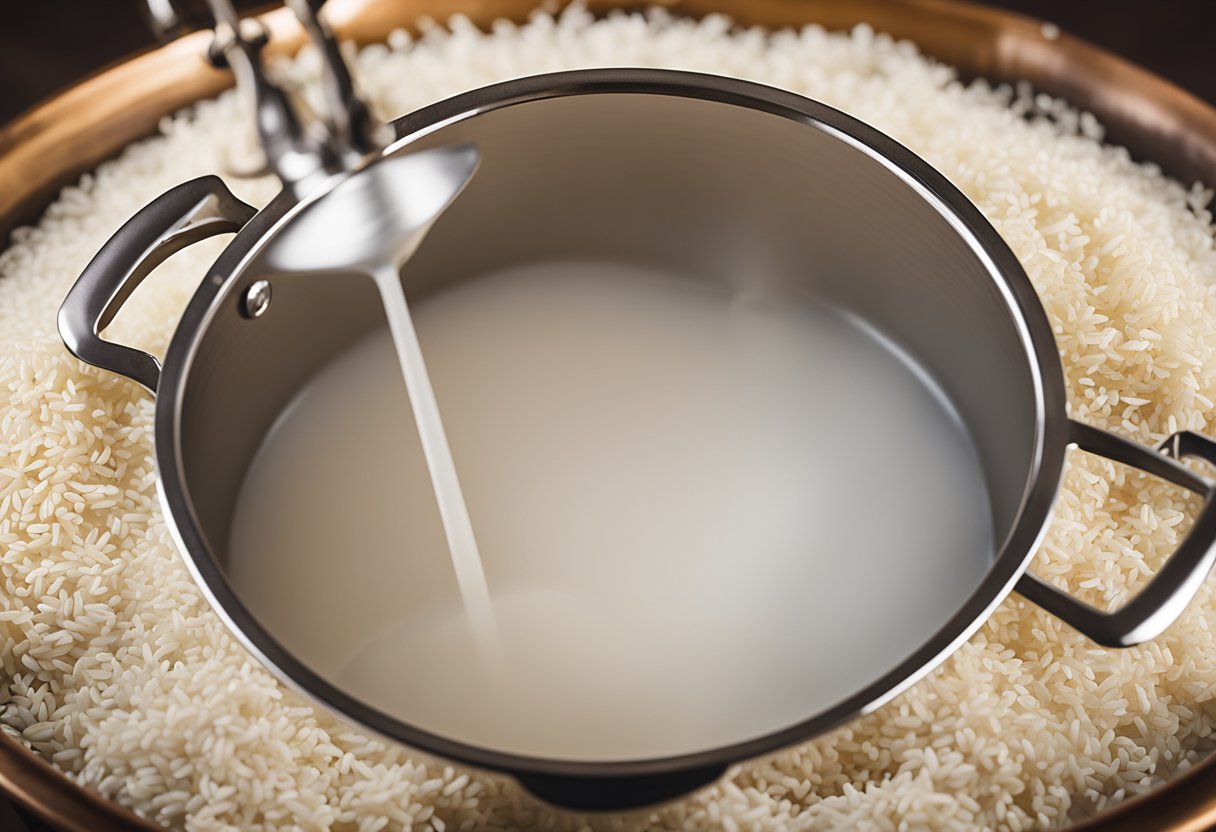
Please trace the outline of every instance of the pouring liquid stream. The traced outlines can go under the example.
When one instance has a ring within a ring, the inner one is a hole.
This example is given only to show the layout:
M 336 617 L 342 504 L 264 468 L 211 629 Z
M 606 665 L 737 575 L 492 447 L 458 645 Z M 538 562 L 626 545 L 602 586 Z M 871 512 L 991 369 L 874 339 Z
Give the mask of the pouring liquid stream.
M 475 642 L 483 660 L 490 661 L 501 655 L 501 647 L 488 585 L 480 554 L 437 401 L 397 269 L 391 264 L 383 264 L 372 275 L 380 295 L 412 409 L 462 600 Z

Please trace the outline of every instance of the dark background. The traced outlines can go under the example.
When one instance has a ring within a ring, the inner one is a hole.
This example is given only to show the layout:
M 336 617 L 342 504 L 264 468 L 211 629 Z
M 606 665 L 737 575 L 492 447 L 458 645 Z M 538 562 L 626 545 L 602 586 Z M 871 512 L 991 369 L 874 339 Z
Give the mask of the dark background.
M 103 66 L 153 43 L 142 16 L 142 0 L 0 0 L 0 124 L 42 99 Z M 1091 40 L 1153 70 L 1212 103 L 1216 103 L 1216 0 L 989 0 L 993 4 L 1052 21 L 1066 31 Z M 269 4 L 269 0 L 238 0 L 237 5 L 248 8 Z
M 0 0 L 0 123 L 4 123 L 42 99 L 116 60 L 152 45 L 153 41 L 142 15 L 142 0 Z M 992 4 L 1052 21 L 1066 31 L 1092 41 L 1149 68 L 1216 105 L 1216 0 L 989 0 Z M 0 798 L 0 829 L 4 832 L 49 832 L 49 828 L 27 819 L 25 827 L 4 800 Z M 246 9 L 267 5 L 267 0 L 237 0 L 237 5 Z

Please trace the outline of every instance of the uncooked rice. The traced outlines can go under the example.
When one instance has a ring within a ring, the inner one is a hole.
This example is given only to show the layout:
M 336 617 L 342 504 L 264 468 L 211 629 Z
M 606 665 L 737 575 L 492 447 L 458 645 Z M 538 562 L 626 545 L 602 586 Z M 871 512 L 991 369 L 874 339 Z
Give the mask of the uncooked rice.
M 733 772 L 725 783 L 672 806 L 628 819 L 579 819 L 542 809 L 505 780 L 421 761 L 337 722 L 291 695 L 238 646 L 200 596 L 175 551 L 155 496 L 151 397 L 132 383 L 84 366 L 66 353 L 55 332 L 55 308 L 85 263 L 120 223 L 159 192 L 190 177 L 257 164 L 247 121 L 235 96 L 229 93 L 163 120 L 159 136 L 138 143 L 61 194 L 37 227 L 19 231 L 0 263 L 0 493 L 2 713 L 4 726 L 79 781 L 165 825 L 193 830 L 337 830 L 640 827 L 655 829 L 1019 829 L 1059 827 L 1143 791 L 1188 767 L 1206 751 L 1216 709 L 1213 581 L 1165 636 L 1124 651 L 1101 649 L 1015 595 L 938 671 L 889 705 L 817 741 Z M 741 76 L 794 90 L 847 110 L 915 149 L 975 200 L 1025 265 L 1055 326 L 1074 417 L 1150 443 L 1179 428 L 1211 430 L 1216 386 L 1216 264 L 1207 192 L 1182 186 L 1101 142 L 1096 120 L 1033 92 L 959 83 L 953 71 L 863 26 L 851 32 L 736 30 L 721 16 L 694 22 L 654 13 L 601 20 L 576 10 L 482 33 L 459 18 L 414 40 L 402 33 L 358 54 L 361 81 L 382 112 L 390 116 L 491 81 L 550 70 L 599 65 L 671 66 Z M 1195 507 L 1172 487 L 1080 454 L 1071 461 L 1053 527 L 1032 569 L 1094 603 L 1112 607 L 1132 595 L 1175 547 Z M 185 300 L 222 242 L 180 254 L 163 267 L 112 327 L 115 339 L 163 350 Z M 261 205 L 273 195 L 274 183 L 228 177 L 238 194 Z M 306 54 L 280 69 L 297 80 L 316 73 L 316 55 Z

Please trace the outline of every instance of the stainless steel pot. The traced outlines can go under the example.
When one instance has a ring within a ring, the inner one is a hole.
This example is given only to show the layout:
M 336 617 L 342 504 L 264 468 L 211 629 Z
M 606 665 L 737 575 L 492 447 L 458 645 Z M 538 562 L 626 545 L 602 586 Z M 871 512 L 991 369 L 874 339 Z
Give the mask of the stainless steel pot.
M 767 280 L 857 314 L 915 358 L 952 400 L 972 437 L 987 481 L 999 550 L 985 577 L 903 661 L 828 709 L 787 728 L 727 747 L 656 759 L 590 762 L 520 756 L 472 746 L 407 725 L 337 689 L 278 643 L 241 602 L 225 577 L 226 547 L 235 499 L 250 460 L 277 417 L 323 363 L 384 322 L 372 282 L 350 274 L 281 275 L 268 253 L 331 188 L 300 201 L 288 189 L 260 213 L 239 202 L 212 176 L 163 194 L 122 228 L 92 262 L 62 307 L 61 330 L 69 347 L 84 360 L 130 377 L 156 391 L 155 445 L 163 504 L 186 560 L 213 606 L 246 647 L 285 682 L 344 718 L 422 752 L 511 775 L 543 800 L 572 809 L 619 809 L 659 802 L 716 780 L 730 765 L 807 739 L 875 708 L 920 678 L 966 640 L 1010 591 L 1016 590 L 1103 645 L 1126 646 L 1152 638 L 1170 624 L 1197 590 L 1216 558 L 1213 484 L 1176 461 L 1190 455 L 1216 462 L 1216 443 L 1182 432 L 1154 450 L 1067 418 L 1063 380 L 1051 331 L 1025 272 L 991 226 L 957 189 L 904 146 L 836 110 L 793 94 L 726 78 L 658 70 L 597 70 L 525 78 L 462 95 L 399 119 L 388 157 L 459 145 L 476 145 L 482 164 L 461 195 L 442 213 L 401 274 L 406 293 L 415 299 L 495 267 L 570 254 L 638 261 L 727 281 L 735 251 L 761 252 Z M 1205 506 L 1185 542 L 1143 591 L 1118 611 L 1098 611 L 1026 572 L 1051 513 L 1069 445 L 1127 463 L 1203 495 Z M 150 355 L 100 339 L 98 333 L 154 265 L 193 240 L 235 230 L 236 236 L 208 271 L 184 314 L 161 367 Z M 265 308 L 265 280 L 274 292 Z

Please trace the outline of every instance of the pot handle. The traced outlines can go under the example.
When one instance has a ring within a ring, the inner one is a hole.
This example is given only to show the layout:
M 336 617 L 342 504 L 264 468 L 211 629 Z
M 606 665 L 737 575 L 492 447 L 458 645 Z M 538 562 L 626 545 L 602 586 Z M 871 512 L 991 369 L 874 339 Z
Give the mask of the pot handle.
M 1204 505 L 1193 526 L 1177 550 L 1138 594 L 1116 611 L 1105 612 L 1092 607 L 1030 573 L 1023 574 L 1016 587 L 1020 594 L 1069 624 L 1094 641 L 1107 647 L 1128 647 L 1156 638 L 1178 617 L 1199 590 L 1216 560 L 1216 484 L 1182 465 L 1179 460 L 1193 456 L 1216 464 L 1216 441 L 1197 433 L 1186 431 L 1174 434 L 1154 449 L 1109 432 L 1070 420 L 1072 442 L 1081 449 L 1137 468 L 1204 496 Z
M 101 339 L 100 333 L 108 326 L 127 299 L 154 268 L 176 252 L 196 242 L 223 233 L 236 233 L 257 211 L 234 196 L 219 177 L 208 175 L 177 185 L 144 207 L 115 233 L 88 264 L 63 301 L 58 316 L 58 328 L 66 347 L 76 356 L 89 364 L 124 375 L 155 393 L 160 374 L 160 361 L 146 352 Z

